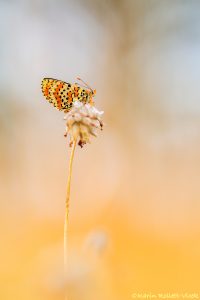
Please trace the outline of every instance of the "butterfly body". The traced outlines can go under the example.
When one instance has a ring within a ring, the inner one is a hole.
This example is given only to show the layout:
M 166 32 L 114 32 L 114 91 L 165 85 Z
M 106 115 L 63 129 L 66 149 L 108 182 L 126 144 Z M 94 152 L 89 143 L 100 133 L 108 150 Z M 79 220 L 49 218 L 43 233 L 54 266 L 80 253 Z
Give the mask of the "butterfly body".
M 92 98 L 95 94 L 95 90 L 90 89 L 92 88 L 86 87 L 84 88 L 75 83 L 76 84 L 71 84 L 63 81 L 51 78 L 44 78 L 42 81 L 42 91 L 45 98 L 59 110 L 69 111 L 73 105 L 74 101 L 79 101 L 85 104 L 88 103 L 93 104 L 93 102 Z

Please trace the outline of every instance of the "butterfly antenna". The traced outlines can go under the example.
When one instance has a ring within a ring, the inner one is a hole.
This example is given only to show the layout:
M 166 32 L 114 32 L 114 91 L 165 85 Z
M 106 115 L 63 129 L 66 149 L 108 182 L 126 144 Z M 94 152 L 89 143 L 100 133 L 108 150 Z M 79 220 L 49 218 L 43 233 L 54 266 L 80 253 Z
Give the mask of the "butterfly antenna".
M 82 83 L 92 91 L 94 90 L 84 81 L 79 77 L 77 77 L 77 80 L 81 81 Z
M 75 82 L 75 85 L 78 85 L 84 88 L 85 88 L 85 85 L 83 85 L 77 82 Z

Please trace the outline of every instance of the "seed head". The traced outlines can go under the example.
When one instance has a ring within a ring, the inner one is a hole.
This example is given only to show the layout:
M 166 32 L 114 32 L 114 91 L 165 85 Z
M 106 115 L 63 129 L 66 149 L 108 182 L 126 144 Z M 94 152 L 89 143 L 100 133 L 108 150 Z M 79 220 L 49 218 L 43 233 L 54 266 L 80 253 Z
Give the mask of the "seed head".
M 90 137 L 93 136 L 97 136 L 95 130 L 96 129 L 101 129 L 102 131 L 103 125 L 103 121 L 102 123 L 101 116 L 102 116 L 104 112 L 98 110 L 93 106 L 89 104 L 83 104 L 83 103 L 79 101 L 75 101 L 72 108 L 69 112 L 66 112 L 66 114 L 64 118 L 66 121 L 66 132 L 65 136 L 70 135 L 70 146 L 72 145 L 74 141 L 77 141 L 78 145 L 82 148 L 84 144 L 89 143 L 90 143 Z

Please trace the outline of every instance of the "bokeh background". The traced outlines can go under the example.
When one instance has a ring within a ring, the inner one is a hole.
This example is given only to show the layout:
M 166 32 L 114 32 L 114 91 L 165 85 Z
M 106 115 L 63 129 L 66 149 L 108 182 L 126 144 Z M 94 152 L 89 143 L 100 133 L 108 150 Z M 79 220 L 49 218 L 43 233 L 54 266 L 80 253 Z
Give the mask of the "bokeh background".
M 97 90 L 96 107 L 104 112 L 105 130 L 89 145 L 76 150 L 73 173 L 70 213 L 68 289 L 70 300 L 119 300 L 132 299 L 133 293 L 187 293 L 200 292 L 199 280 L 200 276 L 200 113 L 200 1 L 196 0 L 74 0 L 8 0 L 0 0 L 0 135 L 0 241 L 0 299 L 5 300 L 56 300 L 64 298 L 63 263 L 63 229 L 67 173 L 70 150 L 67 141 L 63 137 L 65 126 L 63 115 L 46 102 L 41 93 L 40 84 L 43 77 L 51 77 L 74 83 L 76 76 L 80 76 Z

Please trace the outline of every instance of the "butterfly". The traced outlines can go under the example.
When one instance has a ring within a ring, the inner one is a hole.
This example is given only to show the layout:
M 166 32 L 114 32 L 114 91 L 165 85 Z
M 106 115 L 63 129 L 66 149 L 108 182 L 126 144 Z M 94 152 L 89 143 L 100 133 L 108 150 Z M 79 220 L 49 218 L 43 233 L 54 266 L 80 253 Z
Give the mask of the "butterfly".
M 79 101 L 85 104 L 88 103 L 92 105 L 94 103 L 93 100 L 93 96 L 95 96 L 96 92 L 96 90 L 91 88 L 88 84 L 84 82 L 81 78 L 77 77 L 77 81 L 78 80 L 84 84 L 84 86 L 81 85 L 77 83 L 72 84 L 59 80 L 51 78 L 44 78 L 42 81 L 41 85 L 43 94 L 47 101 L 52 104 L 59 110 L 62 110 L 66 112 L 70 111 L 70 110 L 73 105 L 74 101 Z

